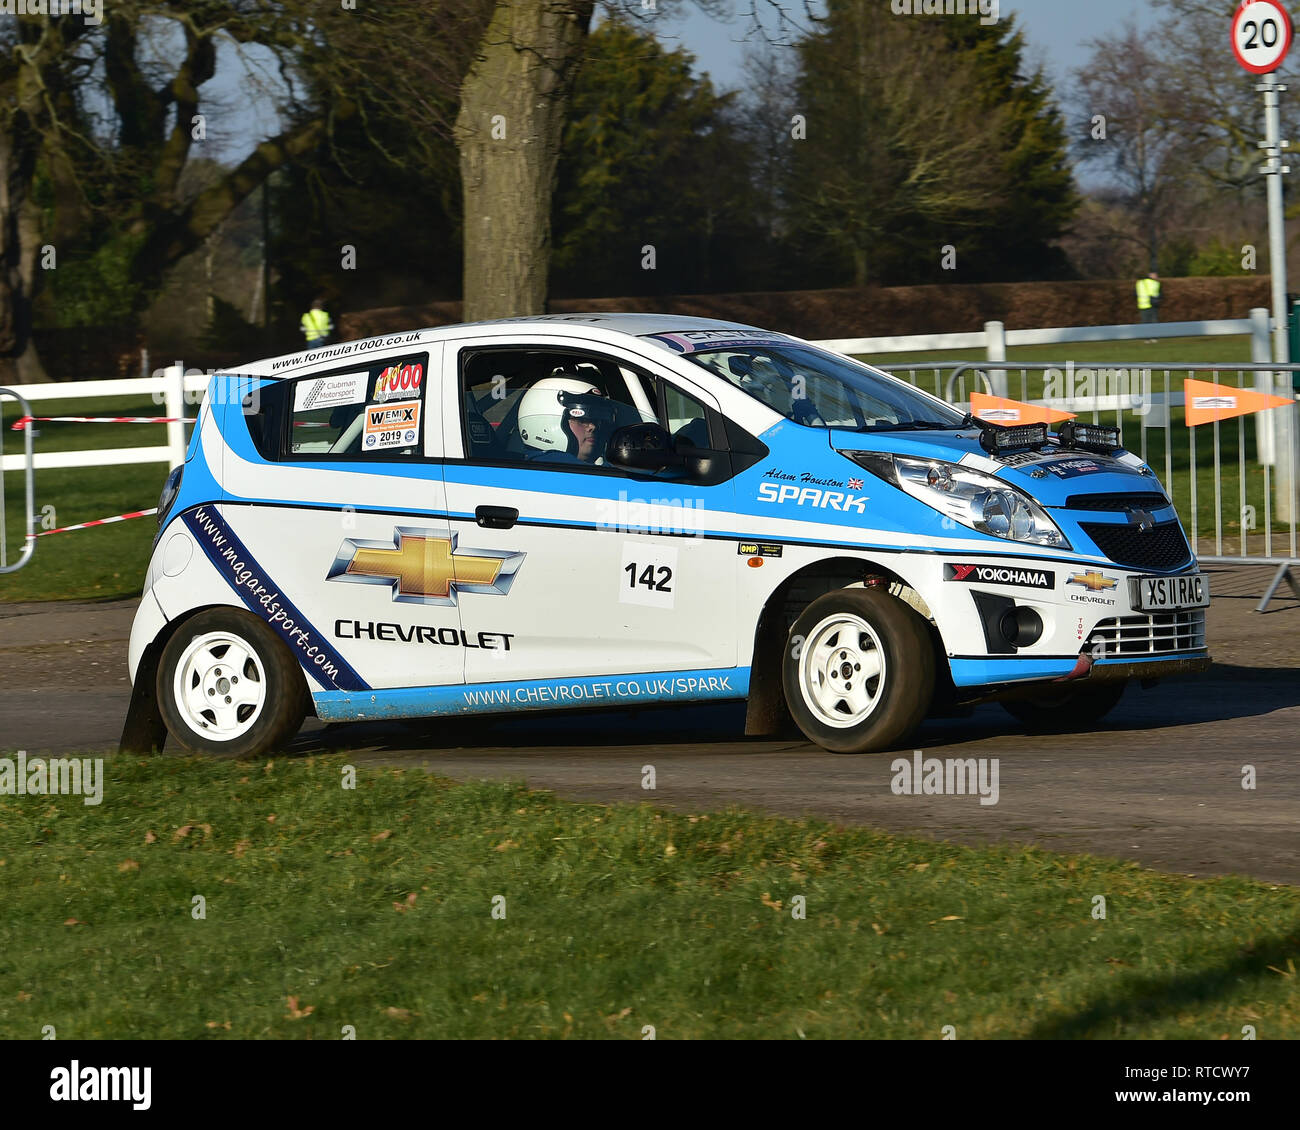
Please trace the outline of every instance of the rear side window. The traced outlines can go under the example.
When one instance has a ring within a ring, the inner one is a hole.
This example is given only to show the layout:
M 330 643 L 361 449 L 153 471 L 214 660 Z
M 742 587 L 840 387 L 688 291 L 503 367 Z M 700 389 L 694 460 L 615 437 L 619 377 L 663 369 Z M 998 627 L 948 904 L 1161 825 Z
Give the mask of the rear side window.
M 250 433 L 260 453 L 269 460 L 318 460 L 323 458 L 368 461 L 415 458 L 422 452 L 428 371 L 427 352 L 343 367 L 335 371 L 281 382 L 261 390 L 258 411 L 247 416 Z

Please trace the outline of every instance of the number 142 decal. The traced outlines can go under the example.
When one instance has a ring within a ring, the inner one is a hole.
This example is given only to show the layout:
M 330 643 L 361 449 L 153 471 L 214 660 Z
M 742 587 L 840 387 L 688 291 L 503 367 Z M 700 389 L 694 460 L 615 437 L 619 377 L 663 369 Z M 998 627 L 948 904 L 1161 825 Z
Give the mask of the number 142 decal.
M 629 576 L 628 586 L 634 590 L 638 585 L 656 592 L 672 592 L 671 582 L 673 574 L 671 567 L 647 565 L 642 568 L 636 562 L 630 562 L 622 569 Z

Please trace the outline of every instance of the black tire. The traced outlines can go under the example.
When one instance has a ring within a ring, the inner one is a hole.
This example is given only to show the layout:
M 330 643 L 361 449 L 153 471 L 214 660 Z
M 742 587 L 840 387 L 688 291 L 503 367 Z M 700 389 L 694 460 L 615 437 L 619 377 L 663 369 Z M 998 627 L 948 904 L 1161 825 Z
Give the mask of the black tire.
M 169 733 L 186 748 L 194 752 L 243 758 L 259 756 L 278 749 L 296 734 L 306 714 L 308 695 L 305 678 L 293 654 L 264 621 L 243 609 L 219 607 L 202 611 L 181 624 L 162 651 L 157 671 L 157 701 Z M 178 699 L 178 678 L 197 695 L 205 692 L 213 708 L 206 717 Z M 246 650 L 247 658 L 237 671 L 221 664 L 231 653 L 228 645 L 223 649 L 221 637 Z M 241 695 L 256 696 L 257 702 L 238 703 Z M 210 730 L 196 724 L 206 719 Z
M 1119 703 L 1128 681 L 1120 679 L 1095 684 L 1054 687 L 1035 697 L 1004 700 L 1001 704 L 1007 712 L 1020 721 L 1032 732 L 1060 732 L 1084 729 L 1100 720 Z
M 798 727 L 809 740 L 835 753 L 864 753 L 896 748 L 922 721 L 932 700 L 935 683 L 935 656 L 927 621 L 905 603 L 881 590 L 846 588 L 823 595 L 806 607 L 789 632 L 782 661 L 782 677 L 787 705 Z M 861 679 L 863 662 L 880 667 L 878 673 L 861 681 L 854 692 L 854 675 Z M 845 620 L 837 630 L 835 620 L 853 616 L 857 623 Z M 863 696 L 871 704 L 863 707 Z

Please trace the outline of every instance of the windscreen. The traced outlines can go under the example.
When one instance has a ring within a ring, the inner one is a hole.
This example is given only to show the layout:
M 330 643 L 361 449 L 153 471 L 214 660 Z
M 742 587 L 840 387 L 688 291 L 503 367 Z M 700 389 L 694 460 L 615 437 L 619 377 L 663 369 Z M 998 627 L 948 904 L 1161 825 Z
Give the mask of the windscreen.
M 950 429 L 967 425 L 969 417 L 915 390 L 909 385 L 886 374 L 833 353 L 796 343 L 768 344 L 745 343 L 693 350 L 685 356 L 793 421 L 804 426 L 869 430 Z

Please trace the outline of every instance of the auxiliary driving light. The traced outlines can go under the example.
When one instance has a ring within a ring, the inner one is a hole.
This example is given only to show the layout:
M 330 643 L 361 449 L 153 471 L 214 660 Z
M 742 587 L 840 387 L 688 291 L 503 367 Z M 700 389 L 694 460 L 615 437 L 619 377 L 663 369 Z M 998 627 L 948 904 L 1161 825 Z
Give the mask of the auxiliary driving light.
M 994 455 L 1017 451 L 1030 450 L 1044 446 L 1047 442 L 1048 428 L 1045 423 L 1028 424 L 1008 426 L 993 425 L 985 421 L 980 421 L 980 443 L 986 452 Z
M 1067 420 L 1058 428 L 1058 438 L 1061 446 L 1065 448 L 1084 450 L 1105 454 L 1122 448 L 1119 427 L 1085 423 L 1074 420 Z

